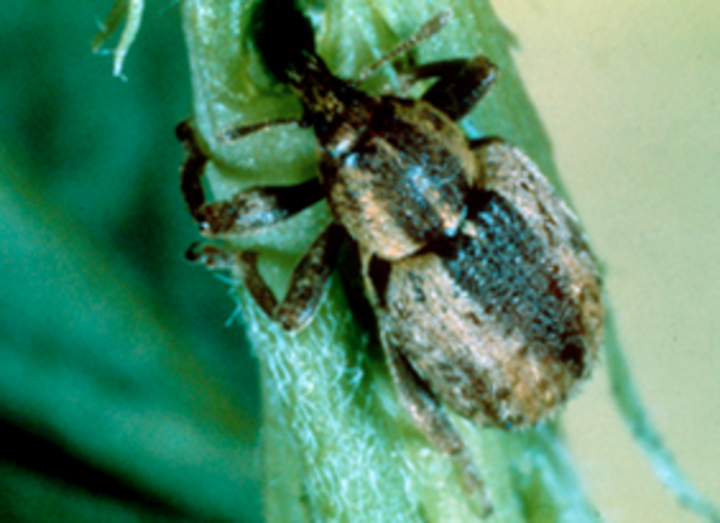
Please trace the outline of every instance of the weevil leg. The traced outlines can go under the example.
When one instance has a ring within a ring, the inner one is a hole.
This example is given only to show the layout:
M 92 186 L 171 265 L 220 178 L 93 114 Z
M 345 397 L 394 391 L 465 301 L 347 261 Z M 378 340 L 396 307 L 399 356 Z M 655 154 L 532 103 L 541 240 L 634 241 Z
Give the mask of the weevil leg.
M 306 325 L 316 312 L 326 291 L 329 279 L 337 263 L 341 245 L 346 237 L 346 232 L 340 224 L 332 222 L 313 244 L 295 269 L 292 275 L 289 288 L 283 301 L 275 311 L 274 317 L 286 330 L 297 331 Z
M 245 285 L 255 300 L 268 317 L 279 323 L 287 331 L 297 331 L 303 328 L 315 314 L 325 293 L 329 279 L 337 262 L 339 251 L 346 234 L 343 228 L 333 221 L 315 241 L 294 270 L 286 295 L 280 303 L 258 270 L 257 262 L 258 253 L 250 251 L 233 254 L 212 244 L 195 244 L 188 250 L 187 257 L 190 261 L 201 263 L 214 270 L 238 270 Z
M 223 141 L 233 141 L 273 126 L 293 124 L 298 125 L 303 125 L 300 119 L 294 118 L 280 118 L 278 119 L 270 120 L 254 124 L 232 128 L 221 133 L 219 138 Z
M 202 149 L 190 122 L 184 120 L 176 129 L 177 136 L 182 141 L 187 152 L 187 157 L 181 169 L 181 189 L 191 214 L 198 223 L 204 235 L 210 237 L 231 233 L 236 234 L 244 234 L 275 225 L 323 199 L 322 189 L 318 179 L 313 179 L 294 186 L 284 187 L 266 187 L 252 188 L 239 192 L 230 200 L 207 203 L 201 179 L 209 159 Z M 236 129 L 229 131 L 233 139 L 255 132 L 268 126 L 288 122 L 288 120 L 278 120 Z
M 181 167 L 181 191 L 185 200 L 191 215 L 194 216 L 200 207 L 205 203 L 206 197 L 202 186 L 201 179 L 208 162 L 209 158 L 202 150 L 198 141 L 190 120 L 184 120 L 175 128 L 176 136 L 186 150 L 187 156 Z
M 425 94 L 422 98 L 444 112 L 454 120 L 458 120 L 467 114 L 472 108 L 487 92 L 497 77 L 497 67 L 486 57 L 481 55 L 473 58 L 440 61 L 413 67 L 402 73 L 410 83 L 423 79 L 438 77 L 438 80 Z M 450 20 L 450 11 L 443 11 L 431 19 L 419 29 L 417 33 L 407 40 L 402 42 L 374 63 L 364 69 L 352 83 L 355 87 L 359 85 L 378 70 L 383 65 L 440 31 Z
M 483 97 L 488 91 L 496 79 L 498 74 L 497 67 L 486 57 L 481 55 L 470 59 L 457 59 L 435 62 L 417 66 L 405 72 L 411 81 L 437 77 L 438 81 L 431 86 L 425 93 L 422 98 L 444 112 L 453 120 L 458 120 L 465 116 Z
M 484 481 L 476 466 L 462 438 L 433 394 L 403 356 L 399 348 L 392 339 L 392 335 L 381 329 L 382 343 L 395 386 L 401 401 L 417 427 L 440 452 L 451 457 L 461 472 L 465 488 L 470 492 L 479 496 L 479 510 L 484 517 L 492 513 L 492 506 L 489 500 Z
M 201 206 L 192 214 L 200 226 L 203 235 L 210 237 L 232 233 L 239 235 L 254 232 L 281 222 L 319 201 L 323 198 L 322 188 L 318 179 L 314 178 L 295 186 L 261 187 L 248 189 L 237 193 L 230 200 L 210 202 Z

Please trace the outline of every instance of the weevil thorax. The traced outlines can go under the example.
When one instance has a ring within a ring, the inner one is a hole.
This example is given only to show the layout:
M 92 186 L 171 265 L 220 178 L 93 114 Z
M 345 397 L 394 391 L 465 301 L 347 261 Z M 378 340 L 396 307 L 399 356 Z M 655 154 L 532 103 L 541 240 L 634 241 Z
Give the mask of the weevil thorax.
M 300 96 L 305 110 L 304 121 L 313 127 L 319 141 L 321 177 L 328 201 L 335 215 L 366 255 L 376 255 L 387 260 L 398 260 L 413 254 L 435 240 L 456 234 L 465 218 L 466 210 L 465 198 L 470 186 L 477 184 L 478 168 L 465 136 L 450 118 L 427 102 L 390 96 L 373 96 L 358 90 L 349 83 L 332 75 L 319 57 L 310 55 L 303 69 L 290 74 L 291 83 Z

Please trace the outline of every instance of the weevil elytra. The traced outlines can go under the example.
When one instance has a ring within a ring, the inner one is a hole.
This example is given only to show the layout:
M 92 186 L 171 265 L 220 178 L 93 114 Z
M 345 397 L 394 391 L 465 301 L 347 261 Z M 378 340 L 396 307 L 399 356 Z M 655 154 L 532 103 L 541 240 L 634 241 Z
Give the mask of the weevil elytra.
M 532 161 L 517 148 L 496 137 L 469 141 L 456 123 L 482 98 L 496 78 L 497 68 L 484 56 L 419 65 L 404 73 L 412 80 L 437 79 L 420 99 L 371 95 L 332 74 L 318 55 L 309 51 L 287 71 L 288 82 L 300 98 L 304 111 L 301 118 L 270 121 L 227 131 L 224 138 L 234 140 L 268 126 L 293 123 L 313 129 L 318 141 L 320 177 L 293 187 L 260 187 L 239 192 L 231 200 L 206 203 L 200 179 L 209 158 L 202 152 L 188 123 L 179 125 L 178 134 L 189 154 L 182 171 L 182 189 L 191 212 L 206 237 L 245 235 L 273 225 L 325 198 L 335 217 L 296 267 L 284 299 L 278 301 L 257 270 L 256 252 L 230 252 L 212 244 L 199 244 L 190 249 L 189 257 L 214 269 L 236 267 L 255 300 L 267 315 L 290 331 L 304 328 L 320 304 L 342 241 L 349 237 L 358 247 L 365 289 L 376 315 L 380 338 L 399 397 L 419 429 L 443 452 L 456 459 L 468 488 L 484 493 L 483 482 L 443 405 L 481 424 L 505 429 L 529 427 L 552 415 L 589 375 L 597 355 L 603 319 L 599 274 L 576 218 Z M 429 21 L 416 35 L 377 63 L 385 62 L 438 31 L 450 17 L 445 12 Z M 363 80 L 377 68 L 376 63 L 359 76 Z

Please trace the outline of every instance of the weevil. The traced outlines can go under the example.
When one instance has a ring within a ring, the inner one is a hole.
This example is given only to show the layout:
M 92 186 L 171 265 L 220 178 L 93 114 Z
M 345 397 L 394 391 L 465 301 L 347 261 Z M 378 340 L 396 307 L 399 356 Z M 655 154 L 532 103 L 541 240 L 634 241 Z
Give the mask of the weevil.
M 457 124 L 480 100 L 497 78 L 497 68 L 484 56 L 418 65 L 403 73 L 413 80 L 436 79 L 420 99 L 373 95 L 360 90 L 358 84 L 382 64 L 438 31 L 450 17 L 444 12 L 426 23 L 414 37 L 397 47 L 353 82 L 336 77 L 315 52 L 305 52 L 303 60 L 288 71 L 288 82 L 302 102 L 302 117 L 270 121 L 226 131 L 224 139 L 234 140 L 271 125 L 294 123 L 313 129 L 318 143 L 319 177 L 292 187 L 259 187 L 241 191 L 228 201 L 206 202 L 200 178 L 208 161 L 188 123 L 179 125 L 178 134 L 189 154 L 182 170 L 182 189 L 191 213 L 206 237 L 245 235 L 276 224 L 325 198 L 334 217 L 294 270 L 286 295 L 279 302 L 257 269 L 257 252 L 231 252 L 211 243 L 194 245 L 188 257 L 213 269 L 237 268 L 247 288 L 265 314 L 291 332 L 305 327 L 320 304 L 343 241 L 348 238 L 357 246 L 365 290 L 376 316 L 380 339 L 398 395 L 416 425 L 440 451 L 456 459 L 467 487 L 485 495 L 483 481 L 445 407 L 483 425 L 506 429 L 531 427 L 554 413 L 589 375 L 598 354 L 603 318 L 601 283 L 596 264 L 575 216 L 536 166 L 520 149 L 497 137 L 469 140 Z

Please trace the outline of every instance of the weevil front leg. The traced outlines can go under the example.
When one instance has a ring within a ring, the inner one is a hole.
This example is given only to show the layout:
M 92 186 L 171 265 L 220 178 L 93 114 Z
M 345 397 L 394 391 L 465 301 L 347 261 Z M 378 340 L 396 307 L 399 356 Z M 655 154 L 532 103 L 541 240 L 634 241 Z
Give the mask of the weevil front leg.
M 440 452 L 452 458 L 461 474 L 465 488 L 478 505 L 478 509 L 482 516 L 488 516 L 492 511 L 484 480 L 475 465 L 471 455 L 462 438 L 448 417 L 443 408 L 427 385 L 417 374 L 402 354 L 401 349 L 387 330 L 381 327 L 381 338 L 386 357 L 396 389 L 403 405 L 407 410 L 416 426 Z
M 481 55 L 470 59 L 456 59 L 429 63 L 415 67 L 403 72 L 412 81 L 437 77 L 438 81 L 431 86 L 421 98 L 430 103 L 445 113 L 453 120 L 458 120 L 464 117 L 483 97 L 487 93 L 497 77 L 497 67 L 486 57 Z
M 323 232 L 311 246 L 293 272 L 287 293 L 280 303 L 258 270 L 257 263 L 258 253 L 250 251 L 234 253 L 211 244 L 195 244 L 188 251 L 187 256 L 190 261 L 201 263 L 214 270 L 238 270 L 245 285 L 257 303 L 269 318 L 279 323 L 285 330 L 294 331 L 302 329 L 314 315 L 322 301 L 330 276 L 337 263 L 339 251 L 346 234 L 343 228 L 333 221 Z
M 240 191 L 231 200 L 207 203 L 201 180 L 209 159 L 202 149 L 191 124 L 186 121 L 177 126 L 177 136 L 183 143 L 188 155 L 181 169 L 181 188 L 190 212 L 206 237 L 248 234 L 274 225 L 286 219 L 324 198 L 318 178 L 290 187 L 259 187 Z M 332 222 L 315 241 L 293 272 L 286 296 L 279 304 L 274 294 L 257 269 L 257 252 L 236 252 L 211 244 L 194 244 L 185 255 L 191 261 L 203 264 L 213 270 L 237 271 L 253 297 L 266 314 L 289 331 L 299 330 L 311 319 L 322 300 L 345 234 L 344 229 Z M 293 122 L 290 120 L 277 120 L 231 130 L 225 133 L 224 139 L 236 139 L 269 126 Z
M 434 62 L 410 68 L 400 72 L 408 83 L 413 83 L 419 80 L 431 78 L 438 78 L 437 82 L 426 92 L 422 98 L 444 112 L 455 121 L 461 119 L 482 99 L 496 79 L 498 72 L 497 67 L 486 57 L 482 55 L 469 59 L 457 59 Z M 450 11 L 443 11 L 429 20 L 411 38 L 402 42 L 374 63 L 364 69 L 352 84 L 359 85 L 377 71 L 381 66 L 437 33 L 450 21 Z
M 209 159 L 202 149 L 191 124 L 187 121 L 181 123 L 175 132 L 187 151 L 187 157 L 181 169 L 181 189 L 191 215 L 199 223 L 202 234 L 209 237 L 231 234 L 245 234 L 255 232 L 263 228 L 272 226 L 292 216 L 317 202 L 323 198 L 322 188 L 317 177 L 298 185 L 286 187 L 262 187 L 252 188 L 239 192 L 229 200 L 207 203 L 201 180 Z M 235 139 L 256 132 L 269 126 L 290 123 L 295 121 L 282 119 L 230 130 L 224 134 L 225 139 Z
M 286 187 L 257 187 L 238 192 L 230 200 L 207 203 L 199 207 L 193 215 L 200 227 L 202 234 L 207 237 L 212 237 L 230 234 L 241 235 L 259 231 L 264 228 L 274 226 L 319 201 L 323 198 L 322 188 L 317 177 L 297 185 Z

